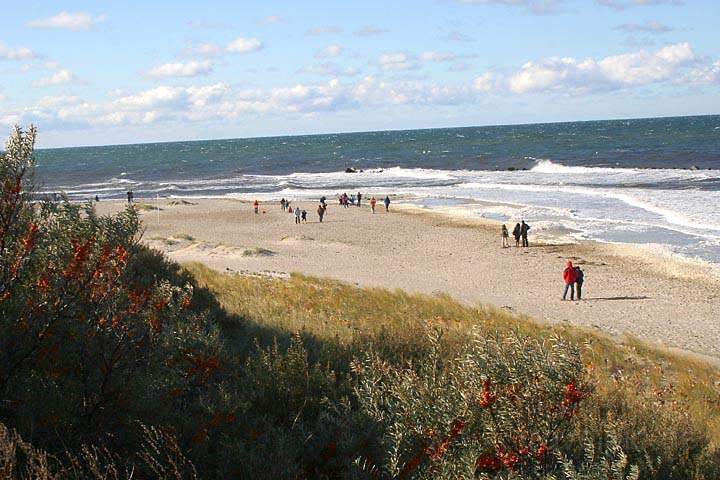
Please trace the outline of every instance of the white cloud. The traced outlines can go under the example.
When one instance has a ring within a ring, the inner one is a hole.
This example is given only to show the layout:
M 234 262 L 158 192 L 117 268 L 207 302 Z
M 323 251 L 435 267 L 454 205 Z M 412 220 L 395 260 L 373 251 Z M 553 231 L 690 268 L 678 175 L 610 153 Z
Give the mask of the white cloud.
M 473 100 L 473 89 L 462 85 L 443 85 L 413 81 L 396 81 L 378 80 L 370 76 L 345 84 L 336 79 L 323 83 L 301 84 L 271 88 L 254 88 L 235 90 L 222 83 L 187 87 L 161 86 L 127 95 L 93 103 L 74 97 L 48 97 L 23 111 L 8 113 L 2 120 L 12 119 L 23 123 L 37 121 L 51 125 L 69 126 L 138 125 L 168 121 L 200 122 L 209 121 L 225 121 L 247 114 L 290 115 L 311 115 L 319 112 L 398 105 L 454 104 Z
M 212 65 L 210 61 L 204 60 L 206 61 L 191 61 L 186 63 L 180 62 L 172 62 L 154 66 L 148 71 L 148 75 L 157 78 L 180 77 L 193 77 L 201 75 L 206 75 L 212 72 Z
M 720 59 L 708 65 L 706 65 L 693 69 L 683 78 L 681 82 L 701 85 L 708 84 L 716 84 L 720 85 Z
M 306 66 L 301 68 L 296 72 L 299 74 L 305 74 L 316 75 L 326 77 L 349 76 L 355 76 L 361 73 L 359 69 L 352 67 L 341 68 L 340 66 L 332 62 L 326 62 Z
M 334 34 L 338 34 L 342 32 L 342 29 L 337 26 L 328 25 L 330 26 L 317 26 L 310 29 L 306 31 L 306 35 L 312 36 L 327 35 Z
M 320 50 L 315 54 L 315 58 L 319 59 L 328 58 L 333 58 L 339 56 L 342 52 L 342 46 L 335 44 L 326 47 Z
M 247 115 L 307 116 L 330 111 L 391 109 L 398 106 L 417 106 L 473 104 L 491 95 L 505 95 L 534 93 L 590 94 L 653 84 L 717 85 L 720 81 L 720 61 L 704 63 L 696 56 L 689 44 L 681 43 L 649 52 L 643 50 L 595 59 L 591 58 L 555 57 L 528 62 L 515 71 L 505 74 L 501 71 L 486 71 L 468 83 L 438 83 L 423 79 L 360 77 L 351 79 L 344 76 L 359 73 L 355 70 L 349 71 L 333 63 L 322 63 L 306 67 L 298 72 L 332 77 L 330 81 L 299 83 L 286 86 L 241 88 L 218 83 L 185 87 L 165 85 L 145 90 L 128 93 L 116 91 L 104 99 L 92 102 L 73 96 L 46 97 L 24 110 L 3 112 L 0 123 L 10 120 L 21 123 L 40 122 L 53 128 L 112 125 L 142 125 L 166 122 L 229 122 Z M 383 54 L 376 64 L 389 66 L 390 72 L 419 61 L 410 53 L 397 52 Z
M 41 87 L 44 86 L 58 85 L 63 84 L 74 83 L 78 81 L 77 77 L 69 70 L 65 69 L 62 69 L 50 75 L 51 76 L 44 77 L 34 82 L 33 81 L 33 85 Z
M 261 41 L 256 38 L 250 38 L 238 37 L 233 40 L 226 45 L 225 51 L 229 53 L 239 53 L 241 54 L 248 53 L 260 50 L 264 47 Z
M 674 29 L 660 22 L 654 21 L 647 21 L 643 23 L 629 22 L 618 26 L 616 29 L 628 33 L 635 33 L 637 32 L 659 34 L 666 33 L 673 31 Z
M 47 29 L 64 29 L 76 31 L 83 30 L 88 30 L 98 23 L 104 22 L 107 18 L 106 14 L 101 14 L 94 17 L 88 13 L 80 12 L 71 13 L 66 11 L 63 11 L 52 17 L 42 19 L 34 20 L 28 23 L 28 27 Z
M 697 57 L 688 43 L 681 43 L 661 48 L 652 54 L 643 50 L 632 53 L 610 56 L 597 60 L 589 58 L 585 59 L 576 59 L 572 57 L 554 57 L 524 64 L 521 69 L 509 77 L 508 84 L 511 91 L 517 93 L 523 93 L 545 91 L 564 91 L 568 93 L 579 93 L 614 89 L 672 80 L 678 75 L 679 69 L 696 61 Z
M 254 38 L 237 37 L 224 46 L 210 42 L 194 44 L 184 49 L 181 53 L 188 56 L 216 57 L 228 54 L 243 54 L 261 50 L 264 48 L 264 44 L 258 39 Z
M 479 91 L 484 92 L 488 92 L 498 87 L 498 81 L 492 73 L 486 72 L 476 78 L 474 82 L 474 88 Z
M 487 5 L 493 4 L 518 7 L 522 7 L 534 14 L 544 14 L 555 13 L 558 9 L 563 0 L 455 0 L 457 3 Z
M 455 54 L 448 52 L 426 51 L 420 55 L 421 60 L 427 62 L 434 62 L 438 63 L 443 62 L 453 61 L 457 59 L 457 57 Z
M 0 60 L 16 60 L 20 61 L 25 60 L 32 60 L 40 57 L 37 54 L 28 48 L 24 47 L 14 48 L 6 47 L 4 44 L 0 43 Z
M 388 53 L 384 53 L 379 56 L 377 63 L 383 70 L 408 70 L 418 68 L 418 65 L 414 57 L 407 53 L 403 52 L 390 52 Z
M 685 4 L 682 0 L 594 0 L 597 5 L 608 7 L 619 11 L 636 6 L 645 6 L 668 5 L 680 6 Z
M 389 32 L 388 29 L 371 26 L 364 26 L 353 33 L 357 36 L 375 36 L 385 34 Z

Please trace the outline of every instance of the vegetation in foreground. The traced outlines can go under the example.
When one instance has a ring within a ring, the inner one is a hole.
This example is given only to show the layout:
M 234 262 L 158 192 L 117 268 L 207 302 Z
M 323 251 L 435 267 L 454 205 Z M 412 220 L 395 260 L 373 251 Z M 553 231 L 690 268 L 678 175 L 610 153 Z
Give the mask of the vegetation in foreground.
M 545 327 L 489 309 L 464 307 L 446 297 L 430 297 L 353 287 L 335 282 L 294 276 L 288 280 L 222 275 L 195 264 L 184 270 L 140 244 L 138 214 L 133 208 L 115 217 L 97 217 L 91 209 L 67 203 L 33 203 L 31 179 L 34 133 L 17 130 L 11 135 L 0 168 L 0 478 L 297 478 L 704 479 L 720 478 L 718 372 L 706 365 L 654 350 L 632 340 L 622 346 L 584 331 Z

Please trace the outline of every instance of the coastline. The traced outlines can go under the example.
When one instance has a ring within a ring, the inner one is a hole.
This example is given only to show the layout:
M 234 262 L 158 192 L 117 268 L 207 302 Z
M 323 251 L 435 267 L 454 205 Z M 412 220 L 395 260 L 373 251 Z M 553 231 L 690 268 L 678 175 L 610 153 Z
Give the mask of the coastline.
M 343 208 L 331 202 L 325 223 L 319 225 L 313 202 L 297 202 L 308 211 L 308 224 L 299 225 L 274 202 L 261 204 L 261 213 L 255 216 L 249 202 L 233 199 L 165 198 L 160 201 L 161 211 L 143 210 L 146 242 L 180 263 L 201 262 L 218 271 L 283 276 L 294 273 L 331 278 L 362 286 L 405 290 L 412 293 L 447 294 L 467 304 L 485 304 L 544 322 L 580 326 L 615 337 L 629 335 L 649 343 L 715 362 L 720 361 L 720 326 L 712 323 L 713 315 L 720 308 L 719 279 L 692 262 L 654 255 L 645 248 L 586 241 L 575 243 L 535 243 L 531 232 L 531 248 L 500 248 L 499 226 L 494 220 L 454 218 L 418 207 L 391 205 L 391 213 L 370 214 L 369 208 Z M 578 263 L 586 271 L 585 299 L 581 302 L 561 302 L 561 271 L 566 258 Z M 123 209 L 125 201 L 104 201 L 97 204 L 98 213 L 105 214 Z

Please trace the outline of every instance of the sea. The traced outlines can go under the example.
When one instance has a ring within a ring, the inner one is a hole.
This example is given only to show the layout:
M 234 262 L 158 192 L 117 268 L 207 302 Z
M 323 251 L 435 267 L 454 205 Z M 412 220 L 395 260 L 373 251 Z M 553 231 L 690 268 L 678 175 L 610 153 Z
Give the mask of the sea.
M 496 220 L 512 226 L 524 218 L 536 238 L 574 242 L 584 240 L 645 246 L 661 253 L 686 258 L 720 271 L 720 115 L 704 116 L 390 131 L 157 143 L 37 150 L 36 182 L 44 194 L 63 192 L 73 201 L 120 199 L 131 189 L 137 198 L 197 197 L 225 197 L 274 202 L 283 197 L 290 200 L 313 199 L 362 192 L 366 197 L 391 195 L 393 202 L 458 217 Z

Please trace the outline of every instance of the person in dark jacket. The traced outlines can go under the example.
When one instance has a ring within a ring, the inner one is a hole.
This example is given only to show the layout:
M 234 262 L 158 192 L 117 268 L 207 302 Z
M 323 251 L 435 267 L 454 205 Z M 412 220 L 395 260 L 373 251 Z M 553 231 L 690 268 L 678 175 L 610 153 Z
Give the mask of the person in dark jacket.
M 358 192 L 357 195 L 357 207 L 359 207 L 361 206 L 361 202 L 362 196 L 361 192 Z
M 386 212 L 389 212 L 389 206 L 391 202 L 389 196 L 386 196 L 384 200 L 384 204 L 385 206 Z
M 516 223 L 516 224 L 512 232 L 515 239 L 516 248 L 520 246 L 521 232 L 521 227 L 520 223 Z
M 578 266 L 575 267 L 576 277 L 575 284 L 577 300 L 581 300 L 582 296 L 582 288 L 584 281 L 584 273 L 582 269 Z
M 520 231 L 522 239 L 522 243 L 523 247 L 529 247 L 528 238 L 528 232 L 530 228 L 530 226 L 526 224 L 523 219 L 523 221 L 521 221 Z
M 325 208 L 324 204 L 320 203 L 317 209 L 317 211 L 319 218 L 320 223 L 322 223 L 325 212 Z
M 570 300 L 573 301 L 574 299 L 574 286 L 577 279 L 577 273 L 571 261 L 568 260 L 565 268 L 563 272 L 563 279 L 565 286 L 563 295 L 562 300 L 566 300 L 567 294 L 569 290 L 570 293 Z

